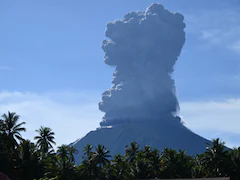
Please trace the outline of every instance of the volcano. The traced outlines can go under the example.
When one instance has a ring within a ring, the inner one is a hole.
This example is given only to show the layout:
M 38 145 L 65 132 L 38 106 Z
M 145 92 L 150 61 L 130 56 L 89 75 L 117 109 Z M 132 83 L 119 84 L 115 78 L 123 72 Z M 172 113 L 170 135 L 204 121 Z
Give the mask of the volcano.
M 98 129 L 90 132 L 84 137 L 71 144 L 81 152 L 75 157 L 78 164 L 81 160 L 83 147 L 87 144 L 91 144 L 92 146 L 103 145 L 110 151 L 112 155 L 119 154 L 123 154 L 125 150 L 125 146 L 132 142 L 136 142 L 142 146 L 149 145 L 153 148 L 162 150 L 166 147 L 178 150 L 186 150 L 188 154 L 194 155 L 203 152 L 208 141 L 194 133 L 184 126 L 178 114 L 180 109 L 176 93 L 175 83 L 171 75 L 174 70 L 174 66 L 181 53 L 182 48 L 185 42 L 185 30 L 184 16 L 179 13 L 173 13 L 166 10 L 161 4 L 155 3 L 147 8 L 145 12 L 140 11 L 127 13 L 123 19 L 114 21 L 107 24 L 106 37 L 102 44 L 102 48 L 105 54 L 104 61 L 107 65 L 112 66 L 116 68 L 112 79 L 112 87 L 102 93 L 102 100 L 99 104 L 99 109 L 105 113 Z

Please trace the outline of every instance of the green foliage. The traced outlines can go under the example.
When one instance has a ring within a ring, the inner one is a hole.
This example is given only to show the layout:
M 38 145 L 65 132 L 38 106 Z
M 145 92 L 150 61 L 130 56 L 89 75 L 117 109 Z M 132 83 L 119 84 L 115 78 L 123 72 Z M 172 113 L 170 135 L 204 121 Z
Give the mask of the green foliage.
M 38 146 L 44 154 L 45 154 L 51 151 L 53 148 L 52 144 L 56 145 L 55 144 L 54 137 L 55 134 L 56 133 L 52 132 L 51 128 L 41 126 L 40 129 L 36 130 L 36 131 L 39 135 L 34 137 L 34 140 L 37 140 L 37 144 Z
M 190 156 L 183 150 L 177 150 L 166 148 L 161 152 L 148 146 L 141 149 L 137 142 L 133 142 L 126 146 L 124 155 L 116 155 L 111 157 L 110 153 L 104 146 L 100 145 L 94 147 L 88 144 L 84 147 L 83 152 L 82 163 L 76 166 L 74 156 L 78 152 L 73 146 L 63 145 L 59 146 L 55 152 L 53 146 L 55 142 L 54 132 L 49 127 L 40 127 L 40 129 L 36 130 L 37 134 L 35 137 L 36 143 L 23 139 L 20 133 L 26 130 L 23 126 L 25 122 L 19 123 L 20 116 L 15 113 L 9 112 L 3 115 L 0 121 L 0 172 L 6 174 L 13 180 L 64 180 L 68 179 L 75 180 L 83 179 L 90 180 L 96 180 L 109 179 L 113 180 L 130 179 L 153 179 L 158 178 L 162 179 L 175 178 L 181 179 L 184 178 L 197 178 L 220 177 L 228 176 L 235 180 L 240 179 L 240 147 L 232 150 L 226 148 L 225 143 L 218 139 L 213 139 L 211 144 L 207 144 L 205 152 L 196 156 Z

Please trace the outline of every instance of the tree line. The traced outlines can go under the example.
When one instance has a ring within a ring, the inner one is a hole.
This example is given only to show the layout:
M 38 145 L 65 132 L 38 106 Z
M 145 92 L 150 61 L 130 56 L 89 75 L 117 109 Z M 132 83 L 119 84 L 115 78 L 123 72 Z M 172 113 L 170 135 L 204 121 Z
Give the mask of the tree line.
M 102 144 L 95 147 L 88 144 L 83 149 L 84 154 L 79 165 L 75 164 L 74 154 L 79 153 L 73 146 L 63 145 L 59 146 L 56 151 L 54 150 L 55 140 L 54 133 L 50 128 L 41 126 L 36 132 L 36 136 L 34 137 L 35 143 L 23 138 L 21 133 L 26 131 L 25 122 L 20 122 L 20 116 L 13 112 L 8 112 L 7 114 L 3 114 L 0 120 L 0 180 L 8 178 L 12 180 L 78 180 L 82 179 L 87 180 L 96 180 L 107 179 L 111 180 L 132 179 L 152 179 L 157 178 L 161 179 L 182 178 L 224 177 L 230 177 L 234 180 L 240 179 L 240 148 L 229 149 L 225 147 L 225 143 L 219 139 L 213 139 L 211 144 L 206 144 L 206 151 L 195 156 L 188 155 L 185 150 L 177 150 L 166 148 L 161 152 L 157 149 L 153 149 L 149 146 L 141 148 L 135 141 L 126 146 L 124 155 L 117 154 L 112 157 L 107 149 Z

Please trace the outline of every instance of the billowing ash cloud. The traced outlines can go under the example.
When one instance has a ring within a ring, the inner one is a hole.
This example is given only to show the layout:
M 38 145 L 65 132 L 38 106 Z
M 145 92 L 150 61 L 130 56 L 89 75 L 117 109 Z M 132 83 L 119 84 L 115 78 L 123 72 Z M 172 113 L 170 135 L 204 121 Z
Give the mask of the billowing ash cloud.
M 117 66 L 113 75 L 112 86 L 109 90 L 105 91 L 102 96 L 102 100 L 99 104 L 99 109 L 106 113 L 100 125 L 112 125 L 124 121 L 131 120 L 135 121 L 142 120 L 162 120 L 169 116 L 173 117 L 172 114 L 178 111 L 178 101 L 175 95 L 175 88 L 174 81 L 171 77 L 174 65 L 180 53 L 185 41 L 185 34 L 184 29 L 185 27 L 183 15 L 176 13 L 172 13 L 167 10 L 160 4 L 153 4 L 143 12 L 133 12 L 126 14 L 122 20 L 117 20 L 107 24 L 106 36 L 109 38 L 103 41 L 102 48 L 105 53 L 105 63 L 111 66 Z

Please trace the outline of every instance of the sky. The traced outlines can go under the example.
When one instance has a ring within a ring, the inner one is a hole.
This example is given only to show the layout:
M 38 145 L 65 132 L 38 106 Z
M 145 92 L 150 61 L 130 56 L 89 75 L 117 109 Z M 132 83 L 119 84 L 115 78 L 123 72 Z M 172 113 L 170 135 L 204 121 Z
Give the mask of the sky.
M 26 122 L 27 133 L 23 133 L 23 137 L 30 139 L 36 135 L 35 130 L 42 126 L 51 127 L 55 134 L 57 145 L 68 144 L 82 137 L 99 126 L 103 113 L 98 110 L 98 103 L 101 99 L 101 93 L 110 87 L 114 68 L 107 66 L 104 62 L 104 55 L 100 45 L 105 37 L 106 24 L 110 22 L 123 17 L 127 12 L 140 10 L 144 11 L 151 3 L 156 2 L 163 4 L 165 8 L 173 12 L 179 12 L 184 15 L 186 26 L 186 41 L 181 54 L 175 66 L 175 70 L 172 76 L 176 80 L 177 94 L 180 104 L 180 115 L 188 128 L 206 138 L 210 139 L 219 137 L 230 147 L 240 146 L 240 24 L 240 2 L 236 0 L 154 0 L 147 0 L 143 1 L 135 0 L 103 0 L 99 1 L 79 0 L 66 1 L 62 0 L 45 0 L 37 1 L 29 0 L 14 1 L 2 0 L 0 4 L 0 87 L 0 114 L 12 111 L 22 116 L 20 120 Z

